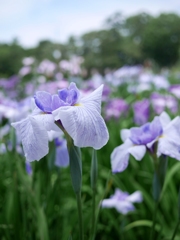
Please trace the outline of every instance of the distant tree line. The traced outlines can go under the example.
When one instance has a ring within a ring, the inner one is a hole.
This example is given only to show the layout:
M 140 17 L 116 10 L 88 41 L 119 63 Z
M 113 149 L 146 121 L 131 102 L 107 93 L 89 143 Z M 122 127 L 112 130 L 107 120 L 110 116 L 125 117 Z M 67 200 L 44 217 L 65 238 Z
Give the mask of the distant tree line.
M 155 63 L 160 67 L 170 67 L 179 61 L 180 45 L 180 16 L 173 13 L 163 13 L 155 17 L 146 13 L 142 13 L 126 18 L 121 15 L 121 13 L 115 13 L 106 20 L 102 30 L 89 32 L 79 37 L 71 36 L 65 44 L 55 43 L 48 40 L 40 41 L 37 47 L 26 49 L 19 45 L 17 41 L 14 41 L 10 44 L 0 44 L 0 77 L 12 75 L 18 72 L 18 71 L 22 65 L 22 58 L 29 56 L 33 56 L 39 61 L 47 58 L 53 61 L 59 61 L 62 59 L 68 59 L 73 55 L 83 56 L 84 60 L 83 66 L 90 72 L 92 69 L 96 69 L 102 73 L 103 73 L 105 69 L 115 69 L 125 65 L 143 64 L 147 60 L 153 61 Z M 52 54 L 57 50 L 61 53 L 58 59 Z

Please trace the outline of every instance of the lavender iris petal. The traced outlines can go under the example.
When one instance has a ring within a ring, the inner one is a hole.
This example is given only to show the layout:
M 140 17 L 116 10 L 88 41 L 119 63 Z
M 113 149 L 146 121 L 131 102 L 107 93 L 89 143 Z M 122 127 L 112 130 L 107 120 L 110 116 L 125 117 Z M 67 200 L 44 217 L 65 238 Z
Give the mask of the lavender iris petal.
M 43 91 L 38 91 L 34 96 L 35 102 L 39 109 L 40 109 L 44 112 L 47 112 L 48 113 L 52 112 L 51 103 L 52 105 L 52 97 L 50 93 Z
M 65 103 L 70 106 L 76 104 L 78 101 L 80 94 L 80 92 L 76 86 L 76 84 L 75 83 L 71 83 L 68 89 L 63 89 L 58 91 L 59 98 Z
M 130 139 L 134 144 L 141 145 L 145 145 L 154 140 L 159 136 L 161 135 L 163 131 L 161 123 L 159 119 L 160 118 L 155 118 L 151 123 L 147 123 L 140 127 L 135 127 L 130 130 L 131 132 Z

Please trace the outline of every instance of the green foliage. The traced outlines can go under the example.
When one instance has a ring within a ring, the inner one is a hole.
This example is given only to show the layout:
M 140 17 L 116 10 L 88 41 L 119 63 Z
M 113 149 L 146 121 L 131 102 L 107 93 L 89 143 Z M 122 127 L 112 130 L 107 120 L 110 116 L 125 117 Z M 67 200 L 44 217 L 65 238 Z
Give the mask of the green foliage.
M 10 44 L 0 44 L 0 76 L 3 77 L 8 77 L 13 75 L 17 73 L 22 65 L 22 59 L 25 55 L 25 53 L 24 49 L 20 46 L 19 46 L 17 42 L 14 42 Z
M 180 36 L 180 30 L 179 26 L 180 24 L 180 18 L 178 15 L 174 14 L 162 14 L 157 17 L 158 18 L 153 18 L 145 29 L 143 33 L 142 48 L 146 57 L 154 59 L 160 66 L 171 66 L 177 62 L 179 58 Z

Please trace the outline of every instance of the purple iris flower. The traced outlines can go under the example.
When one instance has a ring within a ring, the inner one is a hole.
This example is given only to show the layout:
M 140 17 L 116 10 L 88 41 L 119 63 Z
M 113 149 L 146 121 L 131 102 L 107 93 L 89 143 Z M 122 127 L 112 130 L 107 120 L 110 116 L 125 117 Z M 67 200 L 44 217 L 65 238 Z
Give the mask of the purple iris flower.
M 26 160 L 25 165 L 26 171 L 28 175 L 32 175 L 32 171 L 33 173 L 32 168 L 30 162 L 27 162 Z
M 135 127 L 130 129 L 125 129 L 121 130 L 121 137 L 124 142 L 124 143 L 114 149 L 111 155 L 111 162 L 112 172 L 115 173 L 124 171 L 127 167 L 129 163 L 129 159 L 130 153 L 136 160 L 141 161 L 144 156 L 146 152 L 146 146 L 147 144 L 157 140 L 157 138 L 161 135 L 163 131 L 162 128 L 161 123 L 158 117 L 156 117 L 151 123 L 147 123 L 140 127 Z
M 176 99 L 172 96 L 168 95 L 164 95 L 157 93 L 153 93 L 151 96 L 151 100 L 154 111 L 158 114 L 161 114 L 165 109 L 165 108 L 169 109 L 172 113 L 176 113 L 178 110 L 178 103 Z
M 142 195 L 140 191 L 137 191 L 130 195 L 129 193 L 121 191 L 120 189 L 116 189 L 114 195 L 110 196 L 110 198 L 109 199 L 105 199 L 101 202 L 101 206 L 104 208 L 115 208 L 118 212 L 124 214 L 122 215 L 126 215 L 128 212 L 136 210 L 133 204 L 134 203 L 139 203 L 143 201 L 143 199 Z
M 107 143 L 109 136 L 106 125 L 101 115 L 101 101 L 103 86 L 102 85 L 88 96 L 82 97 L 80 96 L 80 92 L 77 88 L 75 83 L 71 83 L 67 89 L 60 90 L 57 95 L 52 95 L 48 92 L 42 91 L 37 92 L 34 97 L 35 103 L 37 107 L 34 110 L 28 117 L 18 122 L 12 123 L 12 125 L 17 131 L 22 141 L 23 147 L 27 161 L 39 160 L 49 152 L 48 143 L 48 132 L 52 130 L 57 131 L 61 131 L 54 122 L 56 121 L 61 122 L 63 128 L 70 136 L 74 141 L 74 145 L 80 147 L 92 147 L 96 149 L 99 149 Z
M 137 102 L 133 104 L 134 120 L 135 123 L 139 125 L 145 124 L 148 121 L 149 117 L 150 107 L 150 103 L 148 99 L 144 99 L 140 101 L 137 101 Z
M 173 94 L 178 98 L 180 98 L 180 84 L 173 84 L 175 85 L 171 85 L 169 89 L 169 92 Z
M 141 160 L 145 154 L 147 147 L 152 150 L 154 149 L 152 147 L 155 142 L 157 142 L 157 152 L 153 152 L 159 157 L 162 154 L 172 157 L 180 161 L 180 117 L 177 117 L 171 121 L 167 113 L 163 112 L 159 117 L 155 117 L 151 123 L 147 123 L 140 127 L 133 128 L 129 129 L 125 129 L 121 130 L 121 137 L 124 143 L 114 149 L 111 155 L 111 164 L 113 173 L 120 172 L 124 171 L 127 167 L 129 162 L 129 155 L 131 154 L 137 160 Z
M 69 156 L 67 146 L 67 141 L 65 139 L 61 139 L 61 140 L 57 138 L 55 138 L 56 151 L 55 164 L 58 167 L 67 167 L 69 164 Z
M 126 101 L 122 99 L 114 98 L 115 99 L 111 99 L 109 103 L 107 104 L 106 109 L 106 119 L 110 120 L 108 119 L 112 118 L 119 119 L 119 118 L 121 115 L 126 113 L 129 107 Z

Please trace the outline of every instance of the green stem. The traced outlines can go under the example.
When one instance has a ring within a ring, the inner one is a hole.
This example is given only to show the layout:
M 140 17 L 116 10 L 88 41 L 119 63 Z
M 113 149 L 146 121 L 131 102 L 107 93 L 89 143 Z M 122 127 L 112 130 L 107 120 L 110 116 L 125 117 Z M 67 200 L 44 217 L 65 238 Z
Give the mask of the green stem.
M 76 193 L 77 205 L 78 211 L 79 225 L 79 239 L 82 240 L 84 239 L 83 234 L 83 226 L 82 213 L 82 209 L 81 196 L 81 192 L 77 192 L 79 193 Z
M 180 221 L 179 219 L 176 226 L 172 237 L 171 240 L 174 240 L 179 227 Z
M 98 189 L 96 189 L 98 173 L 98 166 L 96 150 L 93 149 L 92 155 L 91 168 L 91 180 L 92 196 L 92 218 L 91 235 L 91 239 L 94 240 L 95 236 L 96 226 L 96 190 Z
M 150 240 L 154 240 L 155 228 L 157 214 L 158 206 L 159 202 L 157 201 L 156 200 L 155 204 L 153 216 L 153 224 L 151 230 L 150 236 Z
M 94 240 L 95 236 L 95 230 L 96 226 L 95 228 L 96 224 L 95 225 L 96 222 L 95 207 L 95 204 L 96 200 L 95 202 L 96 197 L 95 199 L 96 195 L 96 189 L 93 189 L 92 204 L 92 222 L 91 237 L 92 235 L 91 239 Z

